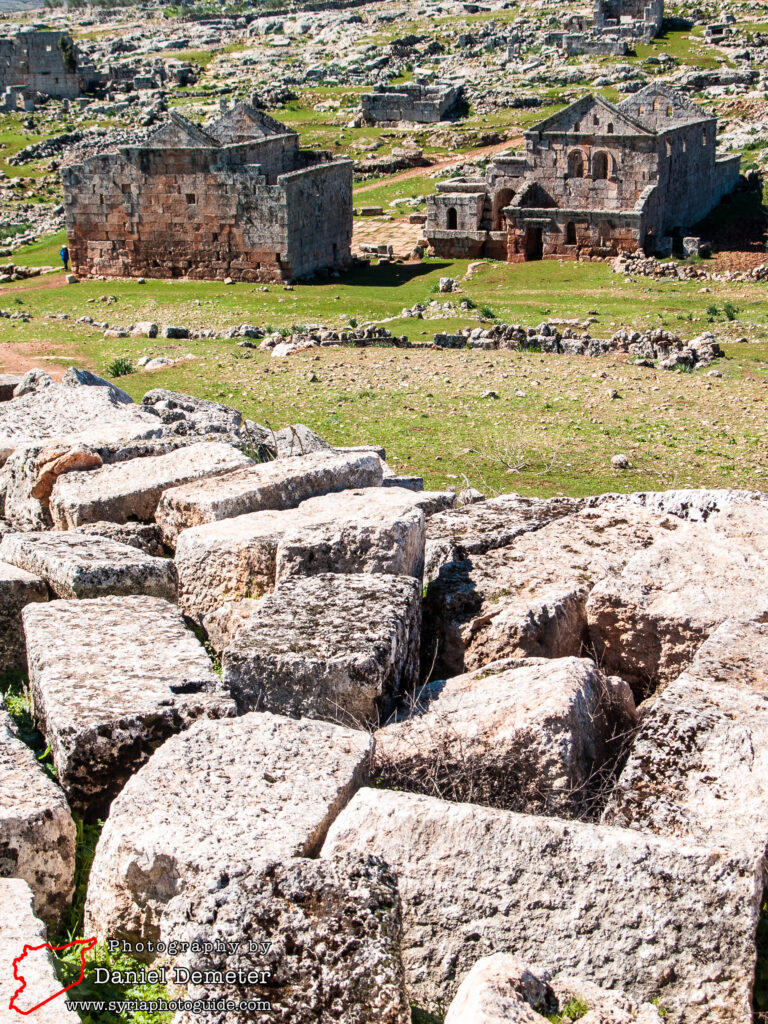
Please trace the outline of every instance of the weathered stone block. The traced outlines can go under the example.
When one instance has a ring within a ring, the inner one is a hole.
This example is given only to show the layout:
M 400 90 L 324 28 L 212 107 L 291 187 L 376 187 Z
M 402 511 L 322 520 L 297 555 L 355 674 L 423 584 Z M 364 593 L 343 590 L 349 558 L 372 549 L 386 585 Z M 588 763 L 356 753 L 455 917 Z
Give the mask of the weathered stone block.
M 768 840 L 768 626 L 761 623 L 728 621 L 713 633 L 698 652 L 690 666 L 657 697 L 644 719 L 628 760 L 604 814 L 605 822 L 661 835 L 676 836 L 699 844 L 747 852 L 762 860 Z
M 13 565 L 0 561 L 0 672 L 15 670 L 25 671 L 27 663 L 25 641 L 21 615 L 22 610 L 27 604 L 48 601 L 48 588 L 44 581 L 38 577 Z
M 359 726 L 388 714 L 395 698 L 417 685 L 421 592 L 420 583 L 411 577 L 366 574 L 356 575 L 325 574 L 285 580 L 274 593 L 262 598 L 251 617 L 229 643 L 222 656 L 223 677 L 240 710 L 260 709 L 348 723 Z
M 314 1024 L 319 1020 L 375 1021 L 379 1024 L 410 1024 L 411 1014 L 406 996 L 399 944 L 401 931 L 399 898 L 395 876 L 380 859 L 351 856 L 333 862 L 302 859 L 267 863 L 243 878 L 230 878 L 213 892 L 200 887 L 171 901 L 162 922 L 163 941 L 182 941 L 190 945 L 241 940 L 237 953 L 208 952 L 186 953 L 176 960 L 175 967 L 198 971 L 217 971 L 270 972 L 263 987 L 238 983 L 184 985 L 183 998 L 245 1000 L 268 997 L 271 1009 L 249 1012 L 249 1020 L 258 1024 L 270 1024 L 277 1019 L 291 1020 L 292 1024 Z M 241 1024 L 242 1011 L 225 1011 L 212 1013 L 209 1024 Z M 195 1018 L 192 1011 L 180 1011 L 173 1024 L 192 1024 Z M 258 934 L 256 951 L 249 951 L 248 940 Z M 265 954 L 257 943 L 267 941 L 271 946 Z
M 251 460 L 236 448 L 223 442 L 200 442 L 164 454 L 106 465 L 90 472 L 72 472 L 58 478 L 51 493 L 50 508 L 54 523 L 58 529 L 71 529 L 84 523 L 105 520 L 122 523 L 130 519 L 152 521 L 163 490 L 199 478 L 215 476 L 251 464 Z
M 405 720 L 387 726 L 376 733 L 376 773 L 387 787 L 512 810 L 569 816 L 595 815 L 612 761 L 635 726 L 636 714 L 630 688 L 621 679 L 605 677 L 594 663 L 584 658 L 509 660 L 445 682 L 434 701 Z
M 257 512 L 187 529 L 178 536 L 175 557 L 179 583 L 179 602 L 186 615 L 199 620 L 226 602 L 244 598 L 259 597 L 273 589 L 275 581 L 277 548 L 280 540 L 290 526 L 300 520 L 300 512 L 295 510 Z
M 164 557 L 166 550 L 162 541 L 162 536 L 159 526 L 155 523 L 140 523 L 131 521 L 124 523 L 114 523 L 103 521 L 99 521 L 78 526 L 74 532 L 100 536 L 134 547 L 148 555 L 155 557 Z
M 46 921 L 56 924 L 70 903 L 74 889 L 75 849 L 75 826 L 62 790 L 48 777 L 30 748 L 20 739 L 9 715 L 0 708 L 0 876 L 23 878 L 34 893 L 35 912 Z
M 424 608 L 425 648 L 430 659 L 436 649 L 436 672 L 451 676 L 509 656 L 562 657 L 579 655 L 586 636 L 587 617 L 585 607 L 590 591 L 599 580 L 617 574 L 637 551 L 651 545 L 661 532 L 684 527 L 679 521 L 624 503 L 580 511 L 518 535 L 512 542 L 460 562 L 447 562 L 429 586 Z M 608 670 L 620 675 L 612 664 Z
M 156 597 L 130 596 L 71 601 L 57 600 L 44 605 L 28 606 L 23 615 L 27 645 L 33 713 L 37 725 L 50 745 L 59 780 L 76 812 L 91 819 L 106 815 L 107 807 L 126 781 L 162 742 L 200 717 L 223 717 L 235 711 L 202 646 L 185 626 L 180 610 Z
M 51 953 L 46 949 L 39 949 L 47 940 L 46 928 L 33 910 L 33 894 L 25 880 L 18 878 L 0 878 L 0 960 L 6 967 L 0 974 L 0 1019 L 5 1024 L 19 1020 L 28 1019 L 36 1024 L 79 1024 L 79 1015 L 73 1010 L 68 1009 L 63 997 L 41 1006 L 48 997 L 63 988 L 57 978 Z M 24 982 L 23 990 L 14 1001 L 15 1010 L 10 1009 L 11 1001 L 22 986 L 22 981 L 14 979 L 13 962 L 22 955 L 27 946 L 31 950 L 17 966 L 17 972 Z
M 699 646 L 727 618 L 750 619 L 768 611 L 768 508 L 760 504 L 732 510 L 713 514 L 706 524 L 684 524 L 630 559 L 621 573 L 604 580 L 592 591 L 586 606 L 590 637 L 600 661 L 608 671 L 619 674 L 631 684 L 637 697 L 644 697 L 659 685 L 666 685 L 690 664 Z
M 432 1006 L 455 995 L 458 980 L 480 956 L 508 948 L 526 962 L 542 964 L 554 975 L 585 975 L 598 985 L 616 986 L 638 1001 L 656 998 L 683 1024 L 752 1024 L 751 992 L 756 954 L 754 936 L 762 895 L 762 872 L 751 858 L 617 828 L 529 816 L 390 791 L 362 789 L 335 821 L 321 850 L 323 859 L 354 851 L 382 856 L 397 874 L 403 909 L 403 957 L 410 997 L 419 1005 Z
M 56 596 L 64 598 L 86 598 L 113 595 L 142 594 L 176 601 L 176 571 L 172 560 L 149 556 L 133 547 L 101 536 L 70 532 L 50 532 L 46 533 L 15 533 L 6 535 L 0 544 L 0 558 L 42 578 Z
M 227 871 L 234 878 L 267 861 L 285 863 L 296 857 L 314 857 L 335 817 L 368 776 L 372 744 L 368 734 L 316 721 L 296 721 L 264 713 L 216 722 L 200 722 L 166 742 L 127 784 L 113 805 L 99 843 L 90 876 L 85 921 L 86 933 L 137 940 L 158 940 L 162 915 L 171 898 L 189 893 L 194 885 L 206 885 Z
M 401 488 L 371 487 L 361 490 L 348 490 L 305 501 L 299 507 L 300 516 L 285 533 L 278 546 L 276 561 L 276 579 L 278 583 L 289 577 L 323 573 L 381 573 L 422 577 L 424 560 L 425 518 L 418 504 L 421 495 Z
M 282 459 L 250 466 L 211 480 L 203 480 L 166 490 L 158 506 L 156 517 L 167 543 L 173 544 L 182 530 L 205 523 L 259 511 L 294 508 L 308 498 L 349 488 L 380 486 L 382 479 L 382 465 L 377 456 L 368 453 L 345 455 L 328 454 L 322 452 L 308 455 L 301 459 Z

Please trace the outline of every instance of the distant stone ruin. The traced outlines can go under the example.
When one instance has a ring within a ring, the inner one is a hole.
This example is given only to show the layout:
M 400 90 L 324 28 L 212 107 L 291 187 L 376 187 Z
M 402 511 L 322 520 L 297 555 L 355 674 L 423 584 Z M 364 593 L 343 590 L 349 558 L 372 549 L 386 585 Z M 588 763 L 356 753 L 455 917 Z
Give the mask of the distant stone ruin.
M 66 32 L 30 30 L 0 39 L 0 107 L 7 109 L 32 109 L 36 94 L 46 97 L 74 99 L 94 85 L 97 74 L 93 66 L 83 64 L 71 36 Z
M 664 13 L 664 0 L 595 0 L 592 21 L 584 15 L 575 15 L 568 19 L 565 30 L 548 34 L 547 40 L 550 45 L 556 45 L 565 51 L 568 56 L 585 53 L 597 55 L 619 56 L 628 53 L 632 43 L 639 42 L 647 44 L 661 31 Z
M 426 235 L 434 255 L 453 258 L 485 257 L 515 262 L 540 259 L 575 259 L 596 256 L 606 257 L 642 249 L 653 255 L 669 235 L 684 234 L 684 229 L 704 218 L 739 182 L 739 157 L 716 155 L 716 118 L 667 86 L 651 84 L 617 106 L 596 95 L 587 95 L 525 132 L 525 153 L 500 153 L 486 171 L 485 181 L 460 178 L 438 184 L 437 195 L 428 197 Z
M 425 81 L 417 81 L 394 86 L 376 86 L 373 93 L 363 94 L 361 98 L 362 117 L 367 124 L 392 124 L 400 122 L 435 123 L 445 119 L 455 109 L 463 94 L 463 85 L 443 81 L 429 84 Z
M 335 158 L 328 152 L 301 150 L 297 133 L 250 106 L 240 102 L 202 129 L 176 113 L 142 145 L 128 146 L 62 168 L 67 233 L 73 271 L 81 276 L 180 278 L 256 281 L 283 281 L 306 276 L 322 269 L 344 269 L 351 261 L 353 161 Z

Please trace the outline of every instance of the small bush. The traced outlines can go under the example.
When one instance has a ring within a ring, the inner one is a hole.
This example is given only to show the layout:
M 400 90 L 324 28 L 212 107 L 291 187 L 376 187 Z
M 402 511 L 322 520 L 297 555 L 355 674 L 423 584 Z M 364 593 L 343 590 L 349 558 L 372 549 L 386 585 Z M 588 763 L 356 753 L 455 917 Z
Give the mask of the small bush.
M 118 357 L 110 362 L 107 366 L 107 372 L 108 376 L 115 378 L 127 375 L 133 373 L 134 369 L 132 361 L 126 357 Z
M 739 311 L 737 307 L 732 302 L 728 301 L 724 303 L 723 312 L 728 321 L 732 321 L 736 319 Z
M 574 998 L 565 1003 L 560 1011 L 547 1017 L 551 1024 L 558 1024 L 566 1018 L 572 1021 L 577 1021 L 586 1015 L 589 1010 L 587 1003 L 580 999 Z
M 481 306 L 479 311 L 482 318 L 485 319 L 492 320 L 496 319 L 496 315 L 494 311 L 491 307 L 487 305 Z
M 356 318 L 354 317 L 349 317 L 348 321 L 349 325 L 353 329 L 357 327 L 358 322 Z

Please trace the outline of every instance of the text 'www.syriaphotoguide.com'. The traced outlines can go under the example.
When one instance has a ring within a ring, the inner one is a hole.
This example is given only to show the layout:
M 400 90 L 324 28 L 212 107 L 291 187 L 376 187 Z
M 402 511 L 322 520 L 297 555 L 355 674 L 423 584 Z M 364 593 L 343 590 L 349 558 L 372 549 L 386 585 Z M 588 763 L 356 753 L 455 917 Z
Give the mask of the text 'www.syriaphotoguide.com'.
M 67 1008 L 76 1010 L 120 1013 L 130 1011 L 139 1011 L 154 1013 L 182 1010 L 195 1013 L 214 1011 L 267 1011 L 271 1010 L 271 1002 L 263 1000 L 244 1000 L 240 1001 L 223 999 L 209 1000 L 170 999 L 144 1000 L 123 1000 L 101 1001 L 97 1000 L 67 1001 Z

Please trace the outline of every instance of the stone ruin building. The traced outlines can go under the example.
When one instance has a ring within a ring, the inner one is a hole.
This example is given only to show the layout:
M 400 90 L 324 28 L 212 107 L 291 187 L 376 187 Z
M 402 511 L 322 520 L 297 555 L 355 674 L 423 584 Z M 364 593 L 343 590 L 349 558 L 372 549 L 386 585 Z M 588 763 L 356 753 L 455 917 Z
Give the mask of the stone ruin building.
M 142 145 L 125 147 L 62 168 L 67 233 L 73 271 L 82 276 L 223 279 L 266 282 L 301 278 L 321 269 L 342 269 L 351 263 L 353 163 L 324 152 L 299 149 L 299 135 L 246 103 L 239 103 L 202 129 L 176 113 Z
M 596 95 L 587 95 L 525 132 L 525 153 L 500 153 L 488 167 L 484 181 L 461 177 L 438 184 L 437 194 L 428 198 L 426 235 L 434 255 L 453 258 L 487 257 L 512 262 L 540 259 L 576 259 L 586 256 L 610 256 L 642 249 L 651 254 L 671 245 L 671 238 L 705 217 L 739 182 L 740 157 L 716 155 L 716 118 L 667 86 L 649 85 L 617 106 Z
M 568 56 L 587 53 L 597 55 L 619 56 L 628 53 L 631 45 L 638 42 L 647 44 L 661 32 L 664 14 L 664 0 L 595 0 L 592 15 L 576 14 L 567 19 L 565 30 L 551 33 L 547 37 L 547 42 L 564 50 Z
M 30 30 L 8 37 L 0 38 L 0 105 L 5 109 L 33 109 L 36 95 L 56 98 L 73 99 L 92 88 L 98 76 L 94 66 L 83 64 L 71 36 L 67 32 Z
M 372 93 L 361 95 L 361 107 L 363 120 L 369 124 L 394 124 L 402 121 L 420 123 L 434 123 L 445 119 L 455 110 L 463 95 L 463 85 L 449 82 L 437 82 L 430 84 L 425 81 L 419 80 L 395 86 L 376 86 Z

